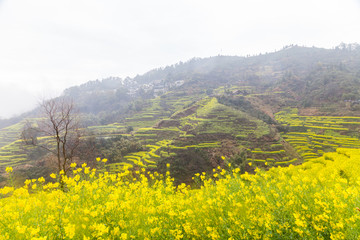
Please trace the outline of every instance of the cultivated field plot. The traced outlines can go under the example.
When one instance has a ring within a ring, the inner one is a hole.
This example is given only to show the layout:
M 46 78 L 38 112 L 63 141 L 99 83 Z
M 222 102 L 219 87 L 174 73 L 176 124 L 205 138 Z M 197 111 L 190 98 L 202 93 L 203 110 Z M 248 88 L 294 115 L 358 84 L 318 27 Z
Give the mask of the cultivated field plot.
M 11 143 L 19 139 L 20 135 L 25 123 L 25 121 L 22 121 L 18 123 L 5 128 L 0 129 L 0 147 L 2 147 Z
M 158 162 L 169 157 L 176 156 L 178 152 L 194 149 L 207 149 L 222 148 L 222 141 L 225 139 L 231 139 L 236 142 L 235 147 L 244 150 L 248 150 L 247 159 L 256 166 L 260 166 L 269 167 L 279 165 L 287 165 L 298 160 L 286 151 L 280 141 L 269 137 L 265 140 L 260 140 L 265 136 L 269 136 L 270 132 L 269 126 L 260 120 L 250 116 L 246 113 L 224 105 L 219 103 L 216 98 L 207 97 L 187 107 L 174 112 L 171 117 L 162 118 L 152 127 L 145 127 L 137 128 L 133 136 L 137 140 L 147 147 L 146 151 L 130 154 L 124 157 L 123 162 L 119 163 L 115 163 L 111 165 L 111 170 L 117 170 L 134 166 L 151 168 L 156 167 Z M 146 116 L 143 111 L 142 116 Z M 154 110 L 153 107 L 149 110 Z
M 205 96 L 201 94 L 194 96 L 190 96 L 185 94 L 181 95 L 172 92 L 168 92 L 168 93 L 154 99 L 149 100 L 148 103 L 143 106 L 143 109 L 136 113 L 131 117 L 126 118 L 124 122 L 125 125 L 134 127 L 135 129 L 140 128 L 152 127 L 158 122 L 163 119 L 169 118 L 172 114 L 185 108 L 200 99 Z
M 27 121 L 33 122 L 38 119 L 27 119 L 18 123 L 2 129 L 0 129 L 0 169 L 3 170 L 9 166 L 14 167 L 18 165 L 23 164 L 27 161 L 28 157 L 28 153 L 34 148 L 31 146 L 27 146 L 20 140 L 22 130 L 24 126 Z
M 28 155 L 24 153 L 28 152 L 32 147 L 24 145 L 21 140 L 18 140 L 0 148 L 0 167 L 3 168 L 10 166 L 13 167 L 26 162 Z
M 114 123 L 105 125 L 97 126 L 91 126 L 86 129 L 88 133 L 88 135 L 92 136 L 103 137 L 108 137 L 112 136 L 123 135 L 126 130 L 126 126 L 122 125 L 118 123 Z
M 359 148 L 360 146 L 359 136 L 360 122 L 360 117 L 346 117 L 318 116 L 299 116 L 297 110 L 298 109 L 287 109 L 276 114 L 277 121 L 287 127 L 287 131 L 281 136 L 298 151 L 304 160 L 307 160 L 315 157 L 322 156 L 324 152 L 334 152 L 338 148 Z

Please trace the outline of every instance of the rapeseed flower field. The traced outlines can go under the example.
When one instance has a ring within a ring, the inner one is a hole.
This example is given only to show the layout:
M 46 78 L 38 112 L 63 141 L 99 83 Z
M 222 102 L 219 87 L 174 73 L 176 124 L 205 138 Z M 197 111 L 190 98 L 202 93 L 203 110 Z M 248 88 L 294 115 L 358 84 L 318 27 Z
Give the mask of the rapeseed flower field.
M 143 169 L 135 172 L 127 170 L 116 174 L 98 173 L 84 164 L 80 166 L 72 165 L 73 173 L 71 177 L 51 175 L 54 179 L 63 178 L 63 188 L 58 182 L 46 184 L 44 178 L 27 180 L 23 187 L 15 189 L 10 186 L 0 189 L 0 239 L 147 239 L 358 239 L 360 235 L 360 175 L 360 150 L 342 148 L 318 158 L 312 159 L 302 165 L 272 168 L 267 172 L 257 169 L 255 174 L 239 174 L 240 170 L 228 164 L 226 169 L 214 169 L 212 173 L 199 173 L 193 177 L 198 186 L 193 187 L 183 184 L 175 186 L 169 172 L 163 175 Z M 11 179 L 12 169 L 8 167 L 7 171 Z

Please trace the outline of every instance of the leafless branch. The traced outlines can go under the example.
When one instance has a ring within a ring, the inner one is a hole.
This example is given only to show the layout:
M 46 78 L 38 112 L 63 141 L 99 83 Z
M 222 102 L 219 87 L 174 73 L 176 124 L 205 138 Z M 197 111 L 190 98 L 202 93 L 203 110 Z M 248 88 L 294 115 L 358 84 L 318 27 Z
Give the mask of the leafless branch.
M 43 116 L 42 120 L 38 121 L 36 126 L 28 121 L 22 134 L 22 137 L 25 143 L 40 147 L 50 152 L 56 156 L 59 173 L 62 169 L 66 173 L 68 169 L 68 165 L 73 161 L 76 151 L 80 143 L 80 122 L 73 101 L 63 98 L 59 98 L 41 102 L 41 107 Z M 53 141 L 47 144 L 43 141 L 38 140 L 39 137 L 49 137 Z M 51 145 L 55 143 L 55 146 Z

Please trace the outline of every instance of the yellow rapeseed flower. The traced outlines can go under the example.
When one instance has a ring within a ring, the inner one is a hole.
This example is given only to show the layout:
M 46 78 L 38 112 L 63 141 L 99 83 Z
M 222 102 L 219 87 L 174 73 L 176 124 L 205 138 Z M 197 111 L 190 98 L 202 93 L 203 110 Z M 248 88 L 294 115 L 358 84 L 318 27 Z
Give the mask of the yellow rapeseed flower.
M 44 177 L 40 177 L 39 179 L 38 177 L 38 182 L 42 183 L 46 181 L 45 180 Z
M 121 236 L 121 240 L 127 240 L 128 238 L 128 237 L 126 233 L 122 233 Z
M 75 229 L 76 231 L 75 224 L 72 224 L 70 223 L 65 226 L 64 227 L 65 232 L 66 236 L 70 239 L 73 239 L 75 235 Z
M 53 238 L 61 232 L 66 239 L 185 239 L 236 239 L 240 236 L 244 239 L 275 239 L 277 234 L 284 238 L 300 238 L 315 239 L 326 230 L 331 239 L 351 239 L 358 235 L 359 210 L 355 209 L 360 190 L 359 164 L 360 150 L 341 149 L 334 153 L 326 153 L 332 160 L 321 158 L 309 159 L 302 165 L 289 167 L 273 168 L 268 171 L 258 171 L 254 174 L 241 174 L 239 168 L 228 171 L 216 169 L 212 173 L 197 174 L 203 181 L 193 189 L 189 184 L 174 184 L 174 180 L 171 176 L 141 169 L 138 176 L 134 174 L 137 169 L 129 169 L 115 174 L 101 170 L 99 174 L 86 166 L 82 168 L 87 175 L 62 176 L 64 184 L 51 182 L 40 188 L 38 183 L 35 191 L 29 191 L 28 186 L 34 187 L 37 182 L 42 182 L 41 177 L 33 182 L 29 180 L 25 181 L 25 186 L 17 189 L 6 187 L 0 188 L 0 214 L 2 223 L 0 227 L 0 239 L 30 239 Z M 339 174 L 339 169 L 343 169 L 348 179 L 344 182 Z M 39 221 L 34 226 L 34 219 L 44 219 Z M 61 215 L 61 225 L 56 223 Z M 222 229 L 226 222 L 226 230 Z
M 26 231 L 27 227 L 25 226 L 17 226 L 16 229 L 20 234 L 24 234 Z

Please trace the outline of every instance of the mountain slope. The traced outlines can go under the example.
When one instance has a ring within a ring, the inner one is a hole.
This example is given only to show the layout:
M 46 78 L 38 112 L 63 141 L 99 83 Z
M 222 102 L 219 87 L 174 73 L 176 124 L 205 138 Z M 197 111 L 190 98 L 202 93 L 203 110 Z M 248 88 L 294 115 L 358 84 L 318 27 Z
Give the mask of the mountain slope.
M 360 48 L 356 45 L 345 45 L 334 49 L 325 49 L 291 46 L 277 52 L 247 58 L 223 56 L 192 60 L 167 67 L 153 70 L 141 76 L 123 79 L 112 77 L 101 81 L 97 80 L 65 90 L 63 97 L 75 98 L 84 121 L 84 139 L 94 151 L 89 155 L 79 157 L 79 161 L 86 161 L 90 164 L 97 156 L 109 158 L 108 171 L 116 171 L 125 167 L 145 167 L 162 171 L 166 171 L 166 163 L 170 163 L 172 173 L 179 182 L 183 181 L 190 182 L 193 174 L 226 164 L 222 157 L 226 156 L 227 160 L 238 166 L 244 171 L 253 171 L 255 166 L 267 169 L 273 166 L 302 163 L 309 155 L 320 156 L 319 145 L 329 150 L 342 145 L 341 141 L 347 141 L 348 146 L 356 147 L 357 118 L 354 118 L 353 128 L 340 127 L 338 132 L 327 128 L 326 123 L 317 128 L 310 128 L 308 123 L 304 121 L 304 127 L 289 128 L 286 124 L 292 124 L 292 117 L 285 117 L 289 122 L 279 121 L 277 113 L 281 111 L 289 112 L 296 108 L 300 114 L 317 115 L 360 116 L 360 99 L 358 98 L 360 90 Z M 17 129 L 9 139 L 5 137 L 6 129 L 1 129 L 1 140 L 4 144 L 0 154 L 3 163 L 0 167 L 19 166 L 29 162 L 33 167 L 42 159 L 46 159 L 46 154 L 32 149 L 23 149 L 23 153 L 11 150 L 16 142 L 15 136 L 21 132 L 21 122 L 8 129 Z M 296 131 L 308 136 L 298 141 L 309 143 L 306 151 L 296 144 Z M 312 139 L 329 137 L 350 136 L 355 140 L 335 140 L 317 141 Z M 21 161 L 12 161 L 8 156 L 17 155 L 21 157 Z M 113 152 L 106 151 L 105 146 L 109 147 Z M 324 117 L 317 122 L 326 122 Z M 28 116 L 36 116 L 35 112 Z M 25 161 L 32 158 L 32 162 Z

